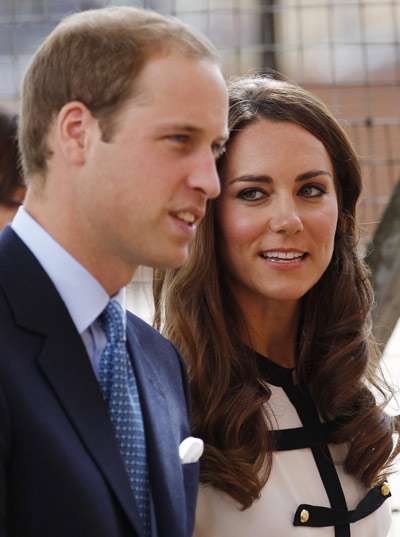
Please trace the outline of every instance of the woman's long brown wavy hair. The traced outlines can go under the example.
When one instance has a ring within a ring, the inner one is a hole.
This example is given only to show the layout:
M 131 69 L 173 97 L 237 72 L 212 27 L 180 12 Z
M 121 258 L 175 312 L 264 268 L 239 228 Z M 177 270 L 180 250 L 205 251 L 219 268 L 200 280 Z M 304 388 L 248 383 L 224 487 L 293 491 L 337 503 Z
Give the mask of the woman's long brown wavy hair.
M 302 299 L 302 312 L 297 345 L 296 370 L 298 382 L 307 386 L 323 418 L 341 424 L 332 429 L 330 441 L 334 443 L 348 442 L 349 448 L 344 468 L 368 487 L 385 479 L 400 448 L 396 437 L 400 431 L 400 419 L 390 417 L 382 410 L 393 393 L 380 374 L 378 350 L 371 334 L 371 311 L 374 299 L 368 271 L 360 253 L 356 209 L 361 190 L 361 175 L 358 161 L 347 135 L 326 106 L 316 97 L 298 86 L 264 77 L 243 77 L 230 82 L 230 109 L 229 124 L 231 135 L 227 150 L 218 165 L 222 174 L 229 155 L 230 144 L 236 133 L 262 118 L 293 123 L 303 127 L 323 143 L 333 163 L 339 211 L 333 256 L 328 268 L 317 283 Z M 193 434 L 205 440 L 205 451 L 201 461 L 200 481 L 228 494 L 245 510 L 258 498 L 271 470 L 273 445 L 266 431 L 269 422 L 266 402 L 270 394 L 261 387 L 254 354 L 243 339 L 246 329 L 244 318 L 227 285 L 222 264 L 219 258 L 218 235 L 214 220 L 215 201 L 209 201 L 206 215 L 192 243 L 187 263 L 180 269 L 154 272 L 155 324 L 181 351 L 187 363 L 191 385 Z

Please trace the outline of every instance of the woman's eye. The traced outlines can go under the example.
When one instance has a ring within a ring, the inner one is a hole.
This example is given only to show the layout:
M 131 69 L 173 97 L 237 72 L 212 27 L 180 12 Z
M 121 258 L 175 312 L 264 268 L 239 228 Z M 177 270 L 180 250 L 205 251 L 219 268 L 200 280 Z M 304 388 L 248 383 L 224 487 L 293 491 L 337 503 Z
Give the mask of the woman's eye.
M 260 199 L 267 194 L 263 191 L 259 189 L 255 188 L 248 188 L 246 189 L 241 191 L 238 195 L 238 197 L 244 200 L 249 201 L 256 201 Z
M 302 187 L 300 191 L 300 195 L 307 197 L 320 197 L 327 193 L 326 192 L 326 191 L 322 186 L 318 185 L 306 185 Z

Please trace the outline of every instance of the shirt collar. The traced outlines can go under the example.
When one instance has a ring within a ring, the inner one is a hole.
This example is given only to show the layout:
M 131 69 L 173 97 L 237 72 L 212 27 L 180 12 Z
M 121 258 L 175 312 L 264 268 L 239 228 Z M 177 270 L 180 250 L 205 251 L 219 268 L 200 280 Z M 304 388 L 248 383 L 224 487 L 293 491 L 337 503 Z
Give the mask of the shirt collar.
M 108 294 L 95 277 L 88 271 L 43 228 L 35 219 L 31 217 L 24 207 L 20 207 L 12 223 L 12 228 L 35 256 L 53 283 L 65 304 L 78 332 L 82 334 L 97 318 L 107 305 L 110 298 Z M 125 287 L 112 297 L 119 302 L 125 311 Z

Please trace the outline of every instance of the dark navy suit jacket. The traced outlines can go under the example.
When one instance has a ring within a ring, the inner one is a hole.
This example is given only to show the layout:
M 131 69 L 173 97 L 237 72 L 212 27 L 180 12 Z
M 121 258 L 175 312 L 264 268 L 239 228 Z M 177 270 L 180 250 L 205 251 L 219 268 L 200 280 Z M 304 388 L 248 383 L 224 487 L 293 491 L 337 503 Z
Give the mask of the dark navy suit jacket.
M 103 537 L 142 536 L 143 532 L 113 430 L 97 381 L 81 338 L 54 286 L 31 252 L 8 226 L 0 236 L 0 537 Z M 139 387 L 147 440 L 150 480 L 159 537 L 189 537 L 193 530 L 199 463 L 181 465 L 178 449 L 180 442 L 190 435 L 189 416 L 189 395 L 186 372 L 181 358 L 172 344 L 136 316 L 128 313 L 127 328 L 128 345 Z

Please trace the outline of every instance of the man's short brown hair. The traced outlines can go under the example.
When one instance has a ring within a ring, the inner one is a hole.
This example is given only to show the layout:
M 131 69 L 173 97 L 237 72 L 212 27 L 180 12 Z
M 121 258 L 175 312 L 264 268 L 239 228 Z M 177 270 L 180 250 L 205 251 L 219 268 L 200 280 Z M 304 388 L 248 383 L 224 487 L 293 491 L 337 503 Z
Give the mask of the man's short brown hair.
M 94 116 L 98 117 L 104 141 L 110 140 L 118 114 L 127 100 L 132 94 L 134 82 L 149 58 L 154 54 L 173 51 L 198 59 L 207 58 L 216 63 L 218 55 L 209 40 L 197 31 L 172 16 L 165 16 L 149 10 L 126 7 L 112 7 L 76 13 L 66 17 L 46 39 L 35 54 L 24 78 L 22 96 L 22 108 L 19 134 L 23 167 L 26 178 L 37 172 L 44 177 L 50 152 L 47 140 L 50 125 L 58 112 L 68 102 L 79 101 L 85 104 Z

